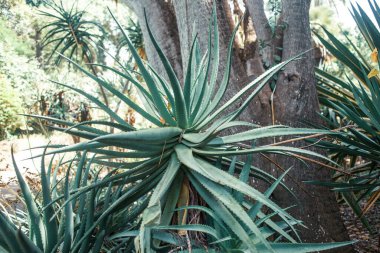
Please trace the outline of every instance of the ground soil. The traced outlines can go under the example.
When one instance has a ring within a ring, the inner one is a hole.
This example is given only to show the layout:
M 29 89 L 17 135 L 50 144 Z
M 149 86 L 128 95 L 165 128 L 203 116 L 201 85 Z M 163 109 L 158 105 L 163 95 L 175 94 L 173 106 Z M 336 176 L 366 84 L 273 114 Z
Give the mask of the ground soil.
M 364 227 L 362 223 L 348 206 L 343 203 L 340 208 L 341 212 L 346 228 L 348 229 L 351 240 L 358 242 L 353 245 L 358 253 L 380 253 L 380 203 L 377 203 L 368 213 L 366 216 L 368 219 L 373 231 L 373 234 L 370 234 L 368 230 Z
M 45 137 L 44 135 L 32 135 L 28 137 L 0 141 L 0 207 L 11 209 L 16 207 L 22 205 L 22 201 L 19 197 L 19 189 L 12 160 L 11 152 L 12 146 L 15 160 L 20 171 L 33 190 L 39 188 L 39 170 L 41 163 L 41 158 L 28 159 L 31 157 L 35 157 L 43 153 L 43 148 L 34 149 L 30 149 L 30 147 L 42 147 L 48 143 L 61 144 L 72 144 L 73 142 L 72 138 L 66 134 L 56 133 L 49 137 Z M 46 164 L 51 160 L 47 157 L 45 162 Z M 58 155 L 55 160 L 59 159 Z

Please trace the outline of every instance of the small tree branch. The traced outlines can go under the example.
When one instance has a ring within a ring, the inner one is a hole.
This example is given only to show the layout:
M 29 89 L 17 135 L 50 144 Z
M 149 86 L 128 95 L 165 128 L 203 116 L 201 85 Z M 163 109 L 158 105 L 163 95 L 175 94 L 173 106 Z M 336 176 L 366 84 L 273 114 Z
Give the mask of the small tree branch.
M 283 43 L 284 31 L 286 27 L 286 22 L 285 24 L 283 14 L 282 11 L 277 21 L 276 27 L 275 28 L 274 35 L 272 39 L 272 49 L 273 63 L 278 63 L 275 61 L 275 57 L 276 55 L 280 57 L 282 56 L 283 47 Z
M 265 70 L 262 59 L 260 55 L 259 45 L 257 35 L 255 31 L 253 26 L 252 19 L 249 14 L 250 14 L 248 10 L 245 14 L 244 30 L 245 36 L 244 47 L 245 65 L 247 73 L 251 78 L 256 78 L 266 71 Z M 269 105 L 270 97 L 272 92 L 269 86 L 267 84 L 258 95 L 258 100 L 261 105 Z
M 272 38 L 272 32 L 270 27 L 269 22 L 264 10 L 264 4 L 263 0 L 245 0 L 246 6 L 250 13 L 259 43 L 263 45 L 262 52 L 262 60 L 266 63 L 270 65 L 273 63 L 273 57 L 271 44 Z
M 223 4 L 228 25 L 232 33 L 236 25 L 235 23 L 233 14 L 234 14 L 231 10 L 230 6 L 229 5 L 229 0 L 222 0 L 222 4 Z M 234 41 L 234 45 L 237 50 L 240 50 L 244 48 L 244 47 L 241 36 L 239 36 L 239 33 L 235 35 Z M 238 10 L 235 9 L 239 7 L 234 4 L 234 8 L 234 12 Z M 239 17 L 240 19 L 240 16 Z

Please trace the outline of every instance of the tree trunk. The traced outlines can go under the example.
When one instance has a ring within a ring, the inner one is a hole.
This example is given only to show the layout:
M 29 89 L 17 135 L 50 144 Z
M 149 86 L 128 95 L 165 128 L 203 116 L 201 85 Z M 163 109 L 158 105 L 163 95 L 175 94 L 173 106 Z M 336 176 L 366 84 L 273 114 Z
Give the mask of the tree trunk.
M 173 2 L 174 7 L 177 20 L 182 56 L 182 60 L 185 68 L 188 57 L 188 51 L 191 46 L 194 34 L 198 34 L 198 39 L 202 52 L 205 53 L 207 49 L 208 41 L 209 26 L 211 18 L 213 1 L 211 0 L 196 1 L 190 0 L 179 0 Z M 217 0 L 217 19 L 219 30 L 219 69 L 217 86 L 222 79 L 225 69 L 228 50 L 228 45 L 231 38 L 231 30 L 226 15 L 226 10 L 224 9 L 230 7 L 223 4 L 224 0 Z M 233 59 L 229 87 L 226 92 L 224 97 L 221 102 L 222 104 L 238 92 L 247 81 L 247 75 L 244 67 L 239 55 L 238 49 L 233 49 Z M 242 116 L 246 119 L 251 118 L 251 108 L 248 108 Z M 194 27 L 197 31 L 192 31 Z
M 143 33 L 144 45 L 149 63 L 154 67 L 157 72 L 162 74 L 165 76 L 165 70 L 151 42 L 146 28 L 146 24 L 144 16 L 144 11 L 145 9 L 150 28 L 166 56 L 169 60 L 180 81 L 183 75 L 182 69 L 181 50 L 179 42 L 179 34 L 177 29 L 177 25 L 173 7 L 170 1 L 140 0 L 126 0 L 126 4 L 134 11 L 137 16 Z
M 278 40 L 282 41 L 282 60 L 286 60 L 303 52 L 309 51 L 302 58 L 287 65 L 284 71 L 279 74 L 274 93 L 273 104 L 270 108 L 263 106 L 257 121 L 267 124 L 272 121 L 276 124 L 281 124 L 298 127 L 303 126 L 305 122 L 320 123 L 318 114 L 319 110 L 314 74 L 314 60 L 311 41 L 312 41 L 309 23 L 309 10 L 311 0 L 282 0 L 282 12 L 283 24 L 277 24 L 282 34 L 273 37 L 271 44 L 275 46 L 270 47 L 272 56 L 276 53 L 274 49 Z M 311 164 L 307 167 L 304 163 L 297 161 L 293 158 L 281 156 L 271 157 L 285 169 L 292 167 L 286 184 L 296 195 L 299 201 L 299 206 L 290 211 L 295 217 L 303 221 L 307 228 L 299 227 L 301 239 L 306 242 L 348 241 L 349 237 L 340 216 L 339 209 L 334 193 L 327 188 L 305 185 L 301 181 L 314 180 L 331 180 L 330 171 L 323 167 Z M 295 202 L 285 191 L 276 191 L 274 197 L 276 202 L 285 207 Z M 330 252 L 354 252 L 352 247 L 346 247 Z M 283 173 L 272 165 L 270 171 L 277 176 Z M 273 57 L 263 54 L 264 59 L 273 59 Z M 297 146 L 307 145 L 301 142 Z M 271 119 L 267 117 L 271 114 Z
M 258 40 L 264 40 L 268 46 L 259 51 L 257 43 L 251 59 L 240 59 L 238 53 L 235 48 L 230 84 L 224 101 L 239 91 L 247 82 L 249 78 L 253 78 L 263 73 L 268 64 L 272 66 L 276 53 L 285 60 L 295 55 L 308 50 L 312 48 L 308 13 L 311 0 L 283 0 L 281 17 L 279 22 L 283 25 L 276 28 L 276 36 L 274 36 L 264 12 L 263 0 L 245 0 L 252 19 Z M 189 48 L 191 44 L 194 24 L 203 52 L 207 49 L 208 29 L 212 8 L 212 0 L 182 0 L 166 1 L 145 0 L 141 1 L 130 1 L 142 25 L 149 62 L 162 73 L 159 68 L 156 55 L 147 41 L 146 30 L 143 20 L 142 11 L 143 6 L 147 6 L 149 22 L 158 42 L 164 48 L 164 53 L 168 55 L 177 73 L 182 73 L 182 63 L 186 63 Z M 271 101 L 272 90 L 267 86 L 260 95 L 247 109 L 242 116 L 244 120 L 267 125 L 272 123 L 299 126 L 303 120 L 314 122 L 318 120 L 318 104 L 314 78 L 314 66 L 312 54 L 308 52 L 303 58 L 288 65 L 284 72 L 280 73 L 276 86 L 273 105 Z M 295 193 L 299 199 L 299 208 L 293 208 L 293 213 L 296 218 L 303 220 L 308 229 L 301 229 L 300 236 L 304 241 L 311 242 L 344 241 L 349 240 L 340 216 L 338 206 L 333 193 L 327 189 L 303 185 L 302 180 L 330 180 L 329 170 L 312 165 L 308 167 L 292 158 L 272 157 L 285 169 L 293 167 L 290 175 L 293 179 L 286 178 L 286 183 Z M 231 32 L 226 14 L 227 0 L 217 0 L 217 12 L 220 35 L 220 78 L 226 64 L 227 47 Z M 292 205 L 295 201 L 292 197 L 283 192 L 277 192 L 275 198 L 286 206 Z M 274 166 L 270 167 L 268 160 L 259 160 L 260 167 L 265 167 L 276 175 L 281 173 Z M 352 246 L 345 249 L 340 249 L 334 252 L 353 252 Z

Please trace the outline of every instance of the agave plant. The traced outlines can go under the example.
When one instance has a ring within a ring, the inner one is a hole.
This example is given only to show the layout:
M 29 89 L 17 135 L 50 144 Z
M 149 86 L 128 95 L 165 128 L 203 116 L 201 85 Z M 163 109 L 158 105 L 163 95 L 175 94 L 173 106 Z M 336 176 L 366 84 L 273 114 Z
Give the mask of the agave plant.
M 65 8 L 62 1 L 58 4 L 53 1 L 46 1 L 45 4 L 48 8 L 49 11 L 40 10 L 40 14 L 45 16 L 51 19 L 51 21 L 41 28 L 41 31 L 46 31 L 41 43 L 42 48 L 49 46 L 53 47 L 49 56 L 49 60 L 55 56 L 55 63 L 59 64 L 62 58 L 57 53 L 57 52 L 72 59 L 83 60 L 88 63 L 93 63 L 96 59 L 97 45 L 97 41 L 103 39 L 105 32 L 102 26 L 95 21 L 85 19 L 86 12 L 82 10 L 79 10 L 73 5 L 69 11 Z
M 38 7 L 45 2 L 41 0 L 26 0 L 26 4 L 27 4 L 34 7 Z
M 140 25 L 131 18 L 129 20 L 129 24 L 125 30 L 128 32 L 128 36 L 134 47 L 135 47 L 139 54 L 142 59 L 146 59 L 146 55 L 143 42 L 143 36 L 142 31 Z M 128 45 L 123 35 L 123 37 L 121 41 L 118 46 L 118 52 L 122 48 Z
M 86 19 L 85 16 L 86 12 L 82 10 L 79 10 L 73 5 L 69 11 L 65 8 L 61 0 L 59 5 L 53 1 L 44 1 L 44 5 L 50 10 L 48 11 L 40 10 L 40 14 L 46 16 L 52 20 L 40 29 L 40 30 L 45 33 L 41 43 L 41 48 L 45 49 L 48 47 L 52 47 L 48 60 L 49 61 L 55 57 L 55 64 L 60 65 L 62 58 L 60 55 L 65 55 L 71 59 L 82 60 L 89 65 L 91 72 L 96 75 L 98 71 L 91 63 L 95 62 L 97 57 L 98 48 L 97 44 L 104 38 L 105 31 L 99 23 L 95 21 Z M 108 105 L 108 100 L 103 87 L 100 85 L 100 90 L 107 107 Z
M 19 181 L 28 207 L 29 223 L 27 231 L 28 237 L 2 214 L 0 222 L 0 233 L 12 235 L 8 238 L 1 237 L 0 246 L 10 252 L 18 252 L 19 247 L 37 252 L 91 252 L 107 251 L 116 252 L 246 252 L 315 252 L 346 245 L 347 242 L 320 244 L 300 243 L 295 226 L 301 223 L 269 198 L 274 190 L 279 185 L 290 192 L 281 182 L 286 173 L 277 179 L 252 165 L 252 154 L 265 152 L 286 155 L 312 156 L 330 161 L 325 157 L 307 150 L 284 146 L 256 146 L 255 141 L 261 138 L 290 135 L 331 134 L 329 130 L 297 129 L 281 126 L 260 127 L 251 123 L 238 120 L 239 115 L 269 80 L 291 60 L 278 64 L 250 83 L 224 104 L 219 104 L 228 86 L 231 65 L 232 39 L 229 44 L 226 69 L 221 82 L 217 84 L 219 44 L 215 5 L 214 7 L 207 52 L 202 58 L 196 37 L 191 47 L 185 79 L 182 86 L 148 26 L 149 36 L 165 68 L 168 81 L 142 60 L 127 35 L 122 31 L 144 83 L 140 82 L 128 69 L 119 69 L 103 66 L 131 82 L 140 93 L 141 105 L 132 101 L 108 83 L 71 60 L 75 66 L 152 123 L 155 127 L 136 130 L 96 98 L 79 89 L 66 84 L 62 85 L 83 95 L 106 112 L 114 121 L 92 121 L 75 124 L 58 119 L 36 116 L 70 127 L 57 129 L 88 140 L 75 145 L 65 146 L 49 146 L 46 155 L 75 152 L 80 156 L 75 173 L 67 168 L 61 194 L 56 189 L 56 184 L 49 181 L 51 169 L 41 171 L 42 189 L 42 203 L 37 205 L 18 172 Z M 263 193 L 251 186 L 248 181 L 253 178 L 267 182 L 271 186 Z M 108 173 L 102 177 L 93 176 L 91 184 L 87 180 L 87 175 L 100 166 L 108 166 Z M 251 92 L 244 103 L 226 113 L 246 92 Z M 120 131 L 116 133 L 109 133 L 94 126 L 111 126 Z M 224 131 L 231 128 L 244 129 L 231 134 Z M 198 218 L 195 223 L 191 214 L 195 209 Z M 107 148 L 118 147 L 118 151 Z
M 335 142 L 319 142 L 325 147 L 330 148 L 336 160 L 341 163 L 349 157 L 348 171 L 352 176 L 348 177 L 340 172 L 335 175 L 336 183 L 322 183 L 333 187 L 341 193 L 343 197 L 369 229 L 368 221 L 363 216 L 376 202 L 380 197 L 380 95 L 379 61 L 377 55 L 377 51 L 380 46 L 380 32 L 378 28 L 380 24 L 380 8 L 376 2 L 368 1 L 377 24 L 373 22 L 360 6 L 352 6 L 352 15 L 369 49 L 371 56 L 364 55 L 355 45 L 348 40 L 348 44 L 354 49 L 352 50 L 325 29 L 328 40 L 317 34 L 323 44 L 337 60 L 344 64 L 354 77 L 339 78 L 321 69 L 317 69 L 317 75 L 319 82 L 318 88 L 320 96 L 320 102 L 328 109 L 325 114 L 325 118 L 331 128 L 344 128 Z M 359 204 L 362 200 L 368 200 L 363 210 Z

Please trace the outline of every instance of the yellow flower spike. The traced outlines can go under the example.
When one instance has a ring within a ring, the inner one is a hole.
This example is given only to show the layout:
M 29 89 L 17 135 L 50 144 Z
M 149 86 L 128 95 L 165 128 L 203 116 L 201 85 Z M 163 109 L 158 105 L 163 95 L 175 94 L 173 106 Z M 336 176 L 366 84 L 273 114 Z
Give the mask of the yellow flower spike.
M 371 78 L 379 74 L 380 73 L 379 70 L 375 69 L 372 69 L 368 75 L 368 78 Z
M 378 51 L 376 47 L 372 52 L 371 55 L 371 61 L 377 63 L 378 61 Z

